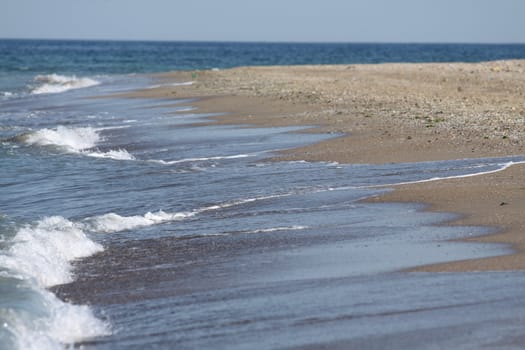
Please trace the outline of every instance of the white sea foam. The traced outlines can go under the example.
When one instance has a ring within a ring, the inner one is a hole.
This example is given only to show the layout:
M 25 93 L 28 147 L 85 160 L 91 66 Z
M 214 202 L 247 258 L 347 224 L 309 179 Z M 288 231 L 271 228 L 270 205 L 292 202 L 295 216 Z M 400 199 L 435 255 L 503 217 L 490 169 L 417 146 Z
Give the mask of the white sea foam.
M 509 168 L 514 165 L 521 164 L 525 164 L 525 161 L 510 161 L 508 162 L 499 164 L 499 168 L 492 170 L 479 172 L 475 172 L 459 175 L 455 175 L 440 177 L 434 177 L 426 179 L 410 181 L 384 184 L 376 185 L 352 186 L 344 186 L 332 188 L 327 188 L 326 191 L 341 191 L 357 189 L 376 189 L 387 188 L 395 186 L 409 185 L 414 184 L 432 182 L 446 180 L 465 178 L 487 175 L 500 172 L 505 170 Z M 477 165 L 470 168 L 481 168 L 485 165 Z M 363 199 L 368 197 L 366 195 Z
M 104 158 L 118 160 L 135 160 L 136 158 L 131 154 L 124 149 L 119 149 L 117 150 L 111 150 L 107 152 L 89 152 L 83 153 L 91 157 L 100 158 Z
M 370 188 L 376 188 L 387 187 L 397 185 L 407 185 L 421 183 L 431 182 L 452 179 L 466 178 L 485 175 L 491 174 L 503 171 L 509 168 L 514 165 L 519 164 L 525 164 L 525 161 L 521 161 L 515 162 L 510 160 L 509 162 L 501 164 L 499 168 L 492 170 L 481 172 L 477 172 L 460 175 L 447 176 L 443 177 L 435 177 L 427 179 L 412 181 L 396 183 L 391 184 L 370 186 L 364 186 Z
M 74 305 L 65 303 L 58 299 L 51 293 L 49 293 L 47 304 L 51 306 L 53 311 L 49 329 L 50 336 L 62 343 L 68 344 L 95 337 L 110 334 L 110 328 L 108 324 L 96 318 L 89 307 L 85 305 Z
M 175 110 L 175 112 L 189 112 L 197 109 L 194 107 L 183 107 L 185 108 L 180 108 Z
M 177 160 L 170 161 L 158 160 L 150 160 L 149 162 L 161 164 L 166 165 L 170 165 L 183 163 L 196 162 L 208 161 L 217 160 L 232 159 L 236 159 L 250 157 L 250 155 L 246 154 L 237 154 L 239 155 L 219 156 L 206 157 L 192 158 L 188 158 Z
M 287 231 L 302 230 L 310 228 L 308 226 L 294 225 L 292 226 L 284 226 L 280 227 L 268 228 L 258 229 L 245 232 L 248 233 L 254 233 L 252 234 L 259 233 L 269 233 L 279 231 Z
M 99 336 L 109 335 L 111 331 L 107 323 L 96 318 L 88 306 L 68 304 L 60 300 L 53 294 L 46 290 L 38 290 L 32 303 L 36 310 L 13 310 L 4 318 L 4 328 L 15 337 L 16 349 L 25 350 L 62 350 L 68 345 Z
M 94 86 L 100 84 L 100 82 L 96 80 L 89 78 L 85 77 L 79 78 L 75 76 L 66 76 L 55 74 L 51 74 L 49 75 L 39 75 L 34 78 L 34 82 L 41 84 L 41 85 L 33 89 L 32 92 L 34 94 L 40 94 L 59 93 L 74 89 L 84 88 Z
M 194 84 L 194 81 L 188 81 L 186 82 L 182 82 L 163 84 L 158 84 L 149 86 L 147 89 L 152 89 L 164 87 L 168 87 L 183 86 L 189 86 Z
M 197 214 L 203 213 L 208 211 L 212 211 L 224 209 L 237 206 L 255 202 L 263 200 L 275 199 L 276 198 L 286 197 L 291 195 L 291 193 L 280 194 L 263 196 L 256 197 L 229 201 L 213 205 L 208 206 L 195 210 L 194 213 Z
M 20 349 L 63 349 L 65 345 L 110 333 L 109 325 L 96 318 L 87 306 L 73 305 L 63 302 L 45 288 L 55 285 L 71 282 L 73 279 L 71 262 L 76 259 L 89 256 L 103 250 L 102 246 L 89 239 L 80 226 L 60 216 L 54 216 L 45 218 L 31 225 L 26 225 L 20 228 L 10 242 L 3 242 L 8 246 L 0 254 L 0 267 L 3 277 L 18 279 L 17 288 L 22 294 L 23 304 L 14 304 L 8 309 L 0 307 L 0 316 L 4 331 L 9 333 L 16 343 L 11 346 Z
M 112 233 L 160 224 L 168 222 L 179 221 L 192 217 L 205 212 L 219 210 L 241 205 L 258 201 L 288 196 L 291 194 L 279 194 L 229 201 L 207 206 L 197 209 L 191 211 L 171 213 L 160 210 L 156 212 L 148 212 L 143 215 L 124 216 L 114 213 L 110 213 L 85 219 L 83 222 L 75 224 L 85 230 L 96 233 Z
M 80 127 L 73 127 L 59 126 L 55 129 L 42 129 L 22 136 L 21 140 L 28 145 L 51 146 L 49 145 L 60 147 L 70 152 L 83 154 L 91 157 L 112 159 L 119 160 L 135 160 L 134 156 L 124 149 L 111 150 L 104 152 L 97 150 L 93 150 L 102 139 L 98 131 L 107 130 L 104 128 Z M 115 129 L 120 127 L 111 127 Z
M 43 146 L 52 145 L 65 148 L 69 151 L 78 152 L 87 149 L 93 148 L 101 139 L 96 129 L 89 127 L 79 127 L 75 128 L 71 127 L 59 126 L 55 129 L 42 129 L 25 135 L 22 139 L 26 144 Z
M 110 213 L 86 219 L 84 222 L 84 226 L 87 230 L 98 233 L 111 233 L 134 229 L 136 228 L 145 227 L 172 221 L 178 221 L 195 215 L 195 212 L 168 213 L 161 210 L 156 212 L 149 212 L 144 215 L 122 216 L 115 213 Z
M 114 126 L 100 127 L 95 129 L 97 132 L 102 131 L 108 130 L 112 130 L 127 129 L 131 127 L 128 125 L 116 125 Z
M 32 225 L 26 225 L 18 230 L 6 254 L 0 255 L 0 266 L 8 269 L 19 277 L 36 281 L 40 287 L 47 287 L 72 281 L 72 271 L 71 261 L 78 258 L 86 257 L 103 250 L 101 246 L 89 239 L 78 225 L 60 216 L 54 216 L 45 218 Z
M 66 345 L 110 333 L 109 325 L 95 317 L 89 307 L 64 303 L 44 288 L 58 284 L 70 282 L 73 278 L 71 271 L 71 261 L 77 258 L 88 256 L 102 250 L 101 246 L 90 240 L 85 233 L 86 229 L 95 233 L 110 233 L 185 219 L 209 211 L 219 210 L 236 206 L 286 196 L 290 194 L 279 194 L 234 200 L 207 206 L 188 212 L 171 213 L 162 211 L 150 212 L 143 215 L 123 216 L 113 213 L 88 218 L 80 222 L 73 222 L 58 216 L 44 218 L 32 225 L 27 225 L 19 229 L 6 253 L 0 256 L 0 267 L 11 272 L 10 276 L 24 279 L 29 283 L 34 284 L 38 295 L 36 311 L 14 310 L 7 317 L 3 317 L 4 329 L 13 334 L 18 342 L 18 349 L 62 349 Z M 278 227 L 263 228 L 246 232 L 251 233 L 261 233 L 288 230 L 301 230 L 309 227 L 303 226 L 282 226 Z

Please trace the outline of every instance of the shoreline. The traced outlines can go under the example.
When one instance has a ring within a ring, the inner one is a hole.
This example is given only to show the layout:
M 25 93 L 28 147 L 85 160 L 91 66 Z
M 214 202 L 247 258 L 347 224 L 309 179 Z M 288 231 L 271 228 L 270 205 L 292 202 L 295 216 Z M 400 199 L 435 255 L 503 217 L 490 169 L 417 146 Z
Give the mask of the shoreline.
M 519 163 L 498 172 L 465 178 L 456 178 L 439 180 L 431 182 L 392 186 L 395 190 L 382 196 L 367 199 L 366 202 L 400 202 L 404 203 L 419 202 L 428 205 L 423 211 L 442 212 L 452 212 L 460 214 L 460 217 L 443 224 L 457 226 L 482 226 L 495 228 L 496 232 L 486 235 L 459 240 L 461 242 L 498 243 L 510 245 L 514 252 L 508 255 L 477 259 L 471 259 L 412 268 L 408 271 L 441 272 L 486 271 L 525 270 L 525 221 L 521 215 L 525 207 L 525 184 L 520 185 L 520 178 L 525 170 L 525 164 Z
M 275 160 L 329 161 L 343 163 L 393 163 L 505 156 L 525 154 L 525 143 L 522 137 L 525 117 L 525 61 L 498 61 L 481 63 L 344 65 L 332 66 L 245 67 L 219 71 L 176 72 L 154 75 L 164 86 L 120 95 L 124 97 L 141 97 L 179 99 L 203 97 L 192 103 L 199 113 L 225 113 L 212 118 L 214 123 L 256 126 L 312 126 L 303 132 L 330 133 L 342 136 L 296 149 L 281 152 Z M 525 269 L 525 238 L 520 237 L 525 228 L 525 220 L 519 216 L 525 209 L 525 187 L 520 178 L 525 166 L 519 163 L 499 172 L 468 178 L 452 179 L 416 184 L 392 186 L 395 191 L 368 201 L 385 202 L 415 202 L 427 204 L 428 210 L 459 213 L 461 218 L 445 224 L 487 226 L 497 229 L 497 233 L 466 240 L 510 244 L 517 253 L 499 257 L 469 260 L 419 267 L 412 271 L 489 271 Z M 189 82 L 193 84 L 174 86 L 174 82 Z

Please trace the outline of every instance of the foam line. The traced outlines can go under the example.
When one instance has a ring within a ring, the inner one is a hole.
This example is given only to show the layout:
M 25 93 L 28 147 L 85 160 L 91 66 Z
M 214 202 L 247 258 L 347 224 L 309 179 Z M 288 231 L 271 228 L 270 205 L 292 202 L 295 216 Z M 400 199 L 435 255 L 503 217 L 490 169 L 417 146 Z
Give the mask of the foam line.
M 197 215 L 204 212 L 217 210 L 224 209 L 245 204 L 251 203 L 259 201 L 290 196 L 293 195 L 290 193 L 286 193 L 282 194 L 272 195 L 256 197 L 244 199 L 232 201 L 222 203 L 201 208 L 194 211 Z
M 88 156 L 98 158 L 102 158 L 118 160 L 136 160 L 136 158 L 131 154 L 124 149 L 119 149 L 117 150 L 111 150 L 107 152 L 81 152 L 84 154 Z
M 86 230 L 97 233 L 112 233 L 150 226 L 167 222 L 183 220 L 183 219 L 194 216 L 196 214 L 191 212 L 169 213 L 160 210 L 157 212 L 149 212 L 143 215 L 126 216 L 122 216 L 115 213 L 109 213 L 84 220 L 83 226 Z
M 76 225 L 84 230 L 95 233 L 113 233 L 145 227 L 156 225 L 169 222 L 184 220 L 206 212 L 219 210 L 263 200 L 284 197 L 292 194 L 281 194 L 279 195 L 273 195 L 250 198 L 225 202 L 204 207 L 192 211 L 171 213 L 160 210 L 156 212 L 148 212 L 143 215 L 122 216 L 115 213 L 110 213 L 84 219 L 82 222 Z
M 250 231 L 242 232 L 245 233 L 253 234 L 260 233 L 269 233 L 279 231 L 287 231 L 302 230 L 310 228 L 307 226 L 295 225 L 293 226 L 288 226 L 269 228 L 252 230 Z
M 149 160 L 149 162 L 156 163 L 164 165 L 170 165 L 184 163 L 192 162 L 207 161 L 215 160 L 234 159 L 246 158 L 251 156 L 252 155 L 244 154 L 238 154 L 240 155 L 220 156 L 205 157 L 193 158 L 188 158 L 177 160 L 170 161 L 158 160 Z
M 390 184 L 369 186 L 364 186 L 360 188 L 378 188 L 396 186 L 406 185 L 431 182 L 444 180 L 466 178 L 480 176 L 496 173 L 503 171 L 509 168 L 514 165 L 519 164 L 525 164 L 525 161 L 521 161 L 517 162 L 509 161 L 511 162 L 504 163 L 501 168 L 493 170 L 482 172 L 474 173 L 444 177 L 435 177 L 428 179 L 412 181 L 403 182 Z
M 194 84 L 194 81 L 188 81 L 186 82 L 173 83 L 165 84 L 159 84 L 150 86 L 145 89 L 152 89 L 166 87 L 186 86 L 190 86 Z

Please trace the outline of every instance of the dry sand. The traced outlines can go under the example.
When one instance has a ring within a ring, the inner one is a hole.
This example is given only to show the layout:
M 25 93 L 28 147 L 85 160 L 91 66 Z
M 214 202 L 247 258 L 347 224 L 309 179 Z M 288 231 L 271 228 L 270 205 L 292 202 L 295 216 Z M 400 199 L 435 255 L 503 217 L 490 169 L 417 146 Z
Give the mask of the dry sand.
M 158 80 L 167 86 L 125 94 L 129 97 L 181 98 L 205 97 L 192 103 L 200 112 L 225 113 L 216 119 L 218 123 L 250 124 L 260 126 L 305 125 L 316 126 L 315 132 L 340 134 L 344 136 L 282 153 L 277 159 L 289 160 L 294 159 L 333 161 L 344 163 L 369 163 L 404 162 L 515 155 L 524 154 L 525 138 L 525 61 L 499 61 L 473 64 L 395 64 L 273 67 L 247 67 L 216 71 L 176 72 L 158 75 Z M 436 271 L 524 269 L 525 265 L 525 218 L 521 215 L 525 210 L 525 192 L 524 165 L 515 165 L 507 170 L 489 175 L 419 184 L 398 186 L 397 191 L 372 201 L 425 202 L 430 210 L 456 212 L 464 215 L 462 219 L 450 224 L 489 225 L 500 229 L 498 234 L 473 239 L 485 242 L 500 242 L 512 244 L 517 253 L 510 256 L 428 266 L 420 269 Z M 171 86 L 170 83 L 192 81 L 192 85 Z

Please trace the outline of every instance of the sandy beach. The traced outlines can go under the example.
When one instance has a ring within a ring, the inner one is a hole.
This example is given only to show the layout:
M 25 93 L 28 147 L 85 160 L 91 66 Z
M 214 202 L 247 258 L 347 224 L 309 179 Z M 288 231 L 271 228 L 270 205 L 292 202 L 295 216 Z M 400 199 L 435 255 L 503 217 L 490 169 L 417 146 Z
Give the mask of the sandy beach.
M 333 133 L 334 139 L 281 153 L 276 159 L 286 160 L 333 161 L 343 163 L 372 163 L 409 162 L 516 155 L 524 154 L 525 86 L 525 61 L 498 61 L 484 63 L 344 65 L 326 66 L 250 67 L 222 70 L 166 73 L 156 76 L 162 86 L 124 95 L 129 97 L 180 98 L 204 97 L 192 103 L 199 113 L 223 113 L 213 119 L 218 123 L 270 126 L 308 125 L 313 127 L 304 132 Z M 506 243 L 512 245 L 516 253 L 510 256 L 457 262 L 417 268 L 426 271 L 477 271 L 525 269 L 524 219 L 521 214 L 525 209 L 523 165 L 514 165 L 506 170 L 488 175 L 400 186 L 390 194 L 369 200 L 376 201 L 421 202 L 428 205 L 428 210 L 460 213 L 460 219 L 447 224 L 458 225 L 484 225 L 493 227 L 498 231 L 494 235 L 471 238 L 476 241 Z M 191 82 L 191 84 L 173 85 L 177 82 Z

